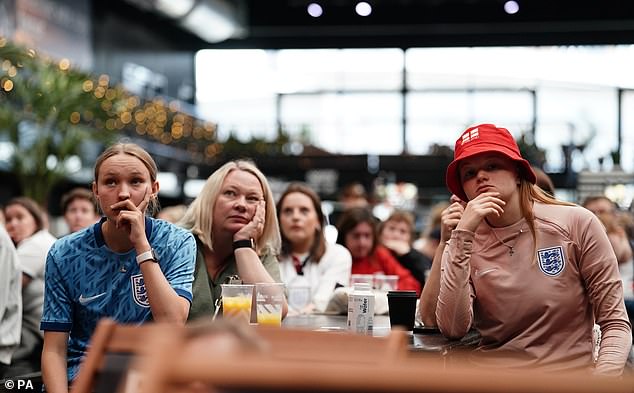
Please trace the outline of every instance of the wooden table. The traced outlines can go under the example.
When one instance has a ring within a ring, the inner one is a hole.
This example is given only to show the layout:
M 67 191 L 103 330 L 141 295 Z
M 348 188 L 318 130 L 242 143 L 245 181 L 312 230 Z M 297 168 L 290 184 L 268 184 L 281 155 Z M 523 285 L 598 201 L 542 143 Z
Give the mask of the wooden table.
M 469 333 L 461 340 L 449 340 L 440 333 L 416 334 L 408 331 L 410 351 L 420 353 L 436 353 L 445 355 L 454 350 L 462 350 L 474 347 L 477 343 L 479 338 L 477 332 L 473 331 Z M 301 315 L 290 315 L 285 318 L 282 324 L 283 327 L 296 328 L 303 328 L 322 331 L 346 331 L 347 315 L 321 314 L 303 314 Z M 374 325 L 373 336 L 386 336 L 391 331 L 389 317 L 385 315 L 376 315 L 374 319 Z

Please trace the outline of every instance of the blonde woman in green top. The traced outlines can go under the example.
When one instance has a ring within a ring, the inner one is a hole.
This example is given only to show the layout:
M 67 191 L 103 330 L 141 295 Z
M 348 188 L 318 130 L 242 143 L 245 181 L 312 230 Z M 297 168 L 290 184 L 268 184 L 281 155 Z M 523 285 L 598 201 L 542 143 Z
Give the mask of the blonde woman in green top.
M 204 317 L 211 318 L 216 308 L 215 303 L 221 293 L 221 284 L 227 282 L 230 277 L 237 276 L 246 284 L 252 284 L 260 282 L 281 282 L 277 257 L 281 244 L 274 199 L 268 182 L 260 170 L 251 161 L 237 160 L 228 162 L 213 173 L 207 180 L 200 194 L 191 204 L 180 223 L 184 227 L 190 229 L 196 237 L 198 248 L 193 287 L 193 299 L 188 319 L 192 320 Z M 281 312 L 284 317 L 288 311 L 286 302 Z

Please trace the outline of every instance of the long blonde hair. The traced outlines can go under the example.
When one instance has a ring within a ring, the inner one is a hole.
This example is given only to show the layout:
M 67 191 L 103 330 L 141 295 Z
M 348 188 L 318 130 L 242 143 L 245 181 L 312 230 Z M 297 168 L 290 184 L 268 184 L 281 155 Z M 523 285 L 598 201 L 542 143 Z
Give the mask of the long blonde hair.
M 223 183 L 228 174 L 236 169 L 253 174 L 259 181 L 263 191 L 263 195 L 266 205 L 264 230 L 260 238 L 256 240 L 258 255 L 269 253 L 278 256 L 281 242 L 274 198 L 266 177 L 250 160 L 236 160 L 228 162 L 215 171 L 209 176 L 200 193 L 190 205 L 178 225 L 190 230 L 193 234 L 197 235 L 203 244 L 213 251 L 213 211 Z
M 533 211 L 533 204 L 537 201 L 545 204 L 567 206 L 575 206 L 575 204 L 558 200 L 541 189 L 541 188 L 522 177 L 520 179 L 519 191 L 520 197 L 520 210 L 527 223 L 533 239 L 534 245 L 533 255 L 535 254 L 537 245 L 537 235 L 535 223 L 535 217 Z

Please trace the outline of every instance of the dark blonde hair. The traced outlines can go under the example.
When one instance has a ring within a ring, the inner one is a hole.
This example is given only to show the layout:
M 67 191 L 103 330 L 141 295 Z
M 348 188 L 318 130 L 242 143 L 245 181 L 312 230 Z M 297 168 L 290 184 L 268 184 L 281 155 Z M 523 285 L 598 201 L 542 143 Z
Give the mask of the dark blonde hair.
M 387 222 L 404 222 L 408 226 L 410 237 L 410 244 L 413 240 L 414 236 L 414 229 L 415 223 L 414 218 L 412 214 L 406 211 L 402 210 L 394 210 L 387 219 L 380 223 L 378 232 L 380 237 L 382 233 Z
M 520 210 L 528 225 L 533 238 L 534 246 L 533 255 L 535 255 L 537 244 L 537 236 L 535 222 L 535 217 L 533 211 L 533 204 L 535 201 L 540 202 L 545 204 L 567 206 L 576 206 L 575 204 L 558 200 L 556 199 L 538 186 L 533 184 L 528 180 L 522 177 L 520 179 L 519 191 L 520 197 Z
M 305 195 L 311 200 L 314 211 L 315 210 L 320 226 L 317 230 L 316 228 L 309 256 L 317 264 L 324 254 L 326 246 L 326 241 L 324 233 L 325 218 L 321 208 L 321 201 L 316 192 L 307 185 L 300 183 L 291 183 L 279 198 L 277 205 L 278 222 L 280 219 L 283 201 L 290 193 L 300 193 Z M 292 250 L 292 245 L 281 229 L 281 233 L 282 247 L 281 251 L 283 255 L 287 256 L 291 254 Z
M 94 171 L 94 183 L 98 184 L 99 172 L 104 161 L 111 157 L 121 154 L 129 155 L 138 159 L 139 159 L 148 170 L 152 183 L 156 182 L 157 178 L 158 170 L 156 163 L 149 153 L 140 146 L 133 143 L 115 143 L 101 153 L 95 162 Z M 159 209 L 158 200 L 157 198 L 151 198 L 145 214 L 152 215 Z

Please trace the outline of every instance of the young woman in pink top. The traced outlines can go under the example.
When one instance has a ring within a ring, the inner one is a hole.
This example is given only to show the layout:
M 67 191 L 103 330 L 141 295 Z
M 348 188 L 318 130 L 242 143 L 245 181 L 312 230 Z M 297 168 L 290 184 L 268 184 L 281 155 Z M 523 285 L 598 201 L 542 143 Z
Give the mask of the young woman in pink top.
M 482 335 L 473 360 L 482 365 L 517 367 L 534 367 L 544 371 L 590 370 L 602 375 L 621 375 L 631 346 L 631 329 L 624 306 L 623 291 L 615 256 L 603 226 L 591 212 L 576 205 L 557 201 L 534 186 L 536 177 L 528 162 L 521 157 L 518 147 L 508 130 L 489 124 L 482 124 L 465 130 L 455 143 L 455 158 L 447 169 L 446 180 L 449 190 L 467 203 L 445 248 L 442 258 L 440 289 L 436 312 L 438 325 L 443 334 L 451 338 L 461 338 L 473 327 Z M 593 362 L 592 326 L 595 322 L 601 327 L 602 339 L 597 362 Z

